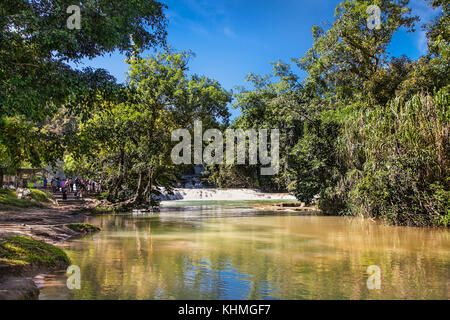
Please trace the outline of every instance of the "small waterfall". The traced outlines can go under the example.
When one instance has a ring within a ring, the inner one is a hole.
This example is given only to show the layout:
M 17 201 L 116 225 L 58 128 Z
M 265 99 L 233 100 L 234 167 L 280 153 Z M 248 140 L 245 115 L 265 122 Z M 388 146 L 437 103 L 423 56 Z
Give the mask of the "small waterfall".
M 262 200 L 295 200 L 295 197 L 286 193 L 264 193 L 258 190 L 241 188 L 242 189 L 229 189 L 207 188 L 199 188 L 195 189 L 187 188 L 175 188 L 172 195 L 167 194 L 166 192 L 162 192 L 161 199 L 165 201 L 170 200 L 176 200 L 197 201 L 202 200 L 225 201 Z

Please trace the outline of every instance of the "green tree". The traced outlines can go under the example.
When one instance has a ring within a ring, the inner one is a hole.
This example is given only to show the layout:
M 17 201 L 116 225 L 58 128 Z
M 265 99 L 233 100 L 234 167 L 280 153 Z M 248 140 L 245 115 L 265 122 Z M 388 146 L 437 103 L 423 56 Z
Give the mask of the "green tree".
M 229 113 L 226 107 L 231 95 L 224 91 L 217 81 L 196 75 L 189 76 L 187 66 L 191 53 L 164 52 L 145 59 L 135 55 L 129 59 L 130 69 L 127 84 L 128 97 L 124 103 L 108 106 L 94 114 L 87 122 L 80 124 L 78 149 L 74 151 L 74 158 L 83 163 L 83 157 L 87 157 L 89 163 L 96 163 L 95 170 L 100 178 L 104 178 L 108 189 L 108 200 L 116 202 L 118 206 L 129 207 L 157 205 L 154 196 L 159 194 L 161 187 L 170 189 L 182 167 L 173 164 L 170 155 L 172 147 L 171 134 L 172 130 L 183 128 L 191 129 L 195 120 L 202 120 L 205 126 L 215 127 L 228 122 Z
M 450 157 L 449 132 L 450 128 L 448 107 L 449 103 L 449 86 L 432 95 L 418 94 L 406 101 L 399 96 L 382 108 L 370 109 L 356 113 L 349 119 L 346 130 L 349 145 L 357 146 L 365 159 L 361 169 L 354 169 L 345 174 L 349 184 L 349 205 L 355 215 L 380 218 L 392 224 L 421 226 L 434 225 L 448 226 L 450 221 L 450 181 L 449 177 Z
M 38 158 L 44 159 L 52 150 L 43 146 L 38 148 L 29 144 L 23 144 L 21 153 L 11 147 L 10 141 L 14 140 L 6 125 L 15 121 L 23 129 L 27 128 L 31 131 L 22 137 L 35 135 L 38 130 L 40 135 L 47 135 L 47 129 L 42 129 L 52 116 L 64 108 L 72 113 L 92 107 L 92 102 L 98 102 L 98 91 L 105 92 L 106 88 L 114 86 L 114 81 L 101 72 L 89 70 L 75 70 L 68 64 L 76 62 L 83 58 L 92 58 L 115 50 L 130 54 L 134 46 L 146 49 L 165 43 L 166 31 L 166 20 L 163 12 L 165 5 L 152 0 L 135 2 L 130 0 L 117 2 L 101 0 L 78 3 L 81 10 L 81 29 L 68 30 L 66 22 L 70 15 L 66 11 L 69 6 L 75 4 L 71 1 L 57 0 L 36 1 L 32 0 L 19 0 L 17 1 L 1 1 L 0 8 L 0 145 L 4 151 L 2 158 L 12 157 L 2 160 L 2 165 L 20 165 L 17 159 L 26 162 L 34 162 Z M 53 160 L 61 156 L 60 148 L 53 148 L 57 152 L 52 155 Z M 45 155 L 36 156 L 37 151 L 46 151 Z M 43 139 L 35 142 L 45 144 Z M 21 136 L 14 139 L 20 140 Z
M 284 129 L 281 145 L 283 149 L 282 161 L 285 165 L 280 175 L 262 183 L 267 186 L 276 182 L 296 195 L 299 200 L 310 204 L 317 195 L 319 207 L 327 214 L 344 214 L 368 216 L 383 219 L 389 223 L 405 225 L 448 225 L 448 153 L 448 22 L 448 5 L 446 1 L 429 1 L 433 7 L 442 7 L 442 12 L 426 27 L 429 52 L 414 62 L 406 56 L 390 57 L 386 50 L 395 32 L 402 27 L 412 32 L 418 17 L 412 17 L 407 7 L 408 1 L 356 1 L 342 1 L 336 8 L 335 20 L 327 30 L 317 26 L 313 27 L 314 44 L 304 57 L 292 61 L 308 74 L 302 82 L 289 65 L 281 62 L 273 64 L 275 81 L 272 76 L 249 76 L 254 88 L 238 92 L 235 105 L 242 109 L 242 114 L 232 126 L 243 128 L 259 128 L 278 127 Z M 228 182 L 253 186 L 261 186 L 253 167 L 221 166 L 213 172 L 212 178 L 224 185 Z M 374 4 L 381 8 L 381 29 L 367 28 L 367 7 Z

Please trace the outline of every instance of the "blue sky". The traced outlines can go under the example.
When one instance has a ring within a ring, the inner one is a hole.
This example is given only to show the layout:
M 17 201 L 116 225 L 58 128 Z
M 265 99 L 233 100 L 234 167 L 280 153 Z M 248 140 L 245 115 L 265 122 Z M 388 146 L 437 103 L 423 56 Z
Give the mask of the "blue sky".
M 323 25 L 333 22 L 334 10 L 340 0 L 197 0 L 159 0 L 169 6 L 166 15 L 169 19 L 168 34 L 168 42 L 175 50 L 191 50 L 197 55 L 189 64 L 190 72 L 210 77 L 219 81 L 225 89 L 230 90 L 237 86 L 245 85 L 245 76 L 250 72 L 261 74 L 271 73 L 271 63 L 280 60 L 289 62 L 292 57 L 301 57 L 312 45 L 311 29 L 314 24 Z M 425 0 L 410 0 L 410 6 L 415 14 L 422 18 L 413 34 L 401 30 L 395 34 L 389 51 L 392 56 L 399 56 L 405 54 L 414 59 L 426 53 L 426 37 L 420 26 L 434 17 L 438 12 L 425 4 Z M 113 54 L 91 60 L 84 60 L 78 67 L 89 66 L 106 69 L 121 82 L 125 81 L 128 66 L 124 61 L 124 55 Z M 233 116 L 239 115 L 239 110 L 231 110 Z

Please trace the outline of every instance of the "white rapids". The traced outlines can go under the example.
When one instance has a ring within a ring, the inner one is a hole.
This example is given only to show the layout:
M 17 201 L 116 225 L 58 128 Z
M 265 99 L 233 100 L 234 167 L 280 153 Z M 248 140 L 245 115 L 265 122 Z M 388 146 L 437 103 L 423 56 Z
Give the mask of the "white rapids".
M 295 200 L 296 198 L 292 195 L 285 193 L 266 193 L 253 189 L 230 189 L 208 188 L 199 188 L 195 189 L 187 188 L 177 188 L 173 190 L 173 195 L 170 195 L 165 192 L 162 193 L 161 200 L 165 201 L 172 200 L 197 201 L 201 200 L 224 201 L 264 200 Z

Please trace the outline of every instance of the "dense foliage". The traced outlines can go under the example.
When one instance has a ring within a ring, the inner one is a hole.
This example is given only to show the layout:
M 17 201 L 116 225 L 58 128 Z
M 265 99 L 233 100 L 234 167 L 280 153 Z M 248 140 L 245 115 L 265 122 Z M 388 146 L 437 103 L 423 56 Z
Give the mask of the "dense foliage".
M 104 182 L 107 189 L 107 199 L 123 207 L 134 207 L 142 205 L 157 204 L 156 198 L 161 188 L 170 189 L 185 167 L 176 165 L 171 160 L 171 150 L 174 144 L 171 140 L 171 131 L 181 128 L 192 128 L 195 120 L 202 120 L 205 125 L 215 127 L 227 122 L 229 115 L 226 106 L 231 96 L 214 80 L 196 75 L 188 76 L 187 65 L 191 54 L 184 52 L 167 52 L 144 58 L 137 55 L 129 59 L 130 68 L 126 89 L 127 94 L 124 102 L 105 106 L 93 113 L 91 118 L 80 123 L 79 132 L 74 139 L 72 152 L 66 159 L 67 167 L 74 163 L 72 171 L 82 172 L 84 167 L 84 172 L 87 176 Z
M 56 128 L 50 120 L 56 114 L 78 114 L 83 111 L 89 110 L 95 105 L 104 102 L 99 99 L 116 87 L 115 80 L 103 70 L 75 70 L 71 65 L 83 58 L 92 58 L 116 50 L 130 54 L 134 45 L 143 49 L 165 44 L 166 30 L 166 19 L 163 12 L 165 6 L 158 2 L 150 0 L 136 2 L 131 0 L 116 2 L 101 0 L 84 2 L 81 6 L 81 29 L 68 29 L 65 24 L 70 15 L 65 11 L 74 2 L 59 0 L 16 0 L 18 1 L 0 1 L 0 182 L 4 172 L 13 172 L 16 168 L 29 165 L 37 167 L 62 158 L 64 147 L 62 132 Z
M 254 89 L 242 90 L 235 95 L 235 105 L 243 114 L 231 125 L 237 128 L 279 128 L 281 132 L 279 173 L 272 177 L 258 177 L 254 168 L 224 165 L 212 168 L 211 180 L 223 187 L 239 185 L 253 186 L 268 190 L 286 190 L 294 193 L 299 200 L 310 203 L 316 199 L 326 214 L 359 215 L 383 219 L 389 223 L 403 225 L 448 225 L 450 212 L 449 195 L 449 113 L 448 109 L 449 73 L 449 4 L 444 1 L 430 1 L 430 5 L 443 11 L 426 27 L 429 53 L 413 62 L 408 57 L 390 57 L 387 50 L 394 33 L 401 27 L 413 32 L 418 18 L 411 16 L 406 1 L 343 1 L 336 9 L 335 21 L 327 31 L 316 25 L 312 30 L 314 46 L 301 59 L 293 59 L 293 63 L 308 75 L 302 82 L 291 65 L 279 62 L 273 64 L 274 75 L 260 76 L 251 74 L 248 78 Z M 370 30 L 366 25 L 366 8 L 374 3 L 381 8 L 381 28 Z
M 227 105 L 233 98 L 216 80 L 188 73 L 190 54 L 165 48 L 163 52 L 142 58 L 143 50 L 165 44 L 166 31 L 165 6 L 153 0 L 113 2 L 100 0 L 83 3 L 81 29 L 65 29 L 69 1 L 44 1 L 22 0 L 0 4 L 0 186 L 3 173 L 12 172 L 21 165 L 42 166 L 63 160 L 67 175 L 79 175 L 101 181 L 105 198 L 118 207 L 157 206 L 157 196 L 163 188 L 169 191 L 187 166 L 174 164 L 170 158 L 172 130 L 183 128 L 193 130 L 194 120 L 202 120 L 204 128 L 263 129 L 280 129 L 280 164 L 277 174 L 265 177 L 260 174 L 261 164 L 208 166 L 209 182 L 220 187 L 255 187 L 268 191 L 289 191 L 305 203 L 317 202 L 326 214 L 357 215 L 382 219 L 389 223 L 403 225 L 448 225 L 450 212 L 449 195 L 449 116 L 448 105 L 449 83 L 449 2 L 442 0 L 427 1 L 432 6 L 440 9 L 440 14 L 425 27 L 429 52 L 416 60 L 388 55 L 388 48 L 395 33 L 401 29 L 413 32 L 419 18 L 411 16 L 407 0 L 344 1 L 337 6 L 333 23 L 326 28 L 313 26 L 313 45 L 302 58 L 292 59 L 292 63 L 273 62 L 273 74 L 264 76 L 249 74 L 250 89 L 241 87 L 234 95 L 234 106 L 243 113 L 229 126 Z M 120 84 L 104 70 L 76 69 L 71 66 L 82 58 L 91 58 L 115 50 L 128 54 L 129 74 L 125 84 Z M 381 8 L 381 28 L 367 28 L 367 8 L 374 4 Z

